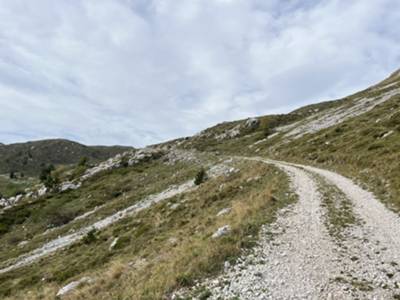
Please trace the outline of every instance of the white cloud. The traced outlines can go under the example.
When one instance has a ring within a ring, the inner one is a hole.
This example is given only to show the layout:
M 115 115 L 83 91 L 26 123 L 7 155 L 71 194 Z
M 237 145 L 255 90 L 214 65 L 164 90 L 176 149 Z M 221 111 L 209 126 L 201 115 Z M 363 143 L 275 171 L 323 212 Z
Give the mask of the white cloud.
M 393 0 L 348 1 L 340 0 L 325 1 L 199 0 L 99 0 L 55 1 L 4 0 L 0 5 L 0 141 L 9 142 L 50 137 L 65 137 L 92 144 L 129 144 L 138 146 L 193 133 L 217 122 L 261 114 L 283 112 L 304 104 L 320 100 L 340 97 L 365 87 L 381 79 L 400 65 L 400 35 L 397 29 L 400 18 L 400 2 Z

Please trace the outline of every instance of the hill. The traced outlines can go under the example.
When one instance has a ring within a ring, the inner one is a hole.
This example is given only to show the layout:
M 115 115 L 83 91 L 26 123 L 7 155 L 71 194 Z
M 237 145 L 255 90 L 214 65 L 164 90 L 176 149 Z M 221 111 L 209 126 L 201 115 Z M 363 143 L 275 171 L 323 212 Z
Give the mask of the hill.
M 263 116 L 219 124 L 196 135 L 126 152 L 92 166 L 73 165 L 68 168 L 59 168 L 49 174 L 60 179 L 53 186 L 45 187 L 39 184 L 12 198 L 3 199 L 0 217 L 0 298 L 9 299 L 205 299 L 400 299 L 400 261 L 398 255 L 400 243 L 400 77 L 398 71 L 383 81 L 367 89 L 344 98 L 306 106 L 287 114 Z
M 53 139 L 49 140 L 43 140 L 5 145 L 0 143 L 0 174 L 7 174 L 11 172 L 22 172 L 28 175 L 34 176 L 39 174 L 40 170 L 45 166 L 50 164 L 57 165 L 75 164 L 83 157 L 87 157 L 90 162 L 99 162 L 115 155 L 131 149 L 130 147 L 114 146 L 86 146 L 72 141 L 61 139 Z

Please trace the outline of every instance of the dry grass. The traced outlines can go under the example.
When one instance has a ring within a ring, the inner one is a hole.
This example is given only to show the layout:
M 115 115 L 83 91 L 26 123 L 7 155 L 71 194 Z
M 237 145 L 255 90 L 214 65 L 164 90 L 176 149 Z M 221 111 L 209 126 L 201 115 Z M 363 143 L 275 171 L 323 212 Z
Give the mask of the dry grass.
M 258 231 L 262 224 L 272 221 L 277 210 L 295 199 L 285 194 L 288 188 L 285 175 L 273 168 L 254 162 L 240 165 L 241 171 L 228 177 L 222 177 L 204 182 L 196 191 L 170 200 L 170 203 L 161 203 L 131 219 L 112 227 L 101 233 L 98 243 L 105 241 L 103 246 L 97 244 L 92 247 L 104 252 L 111 240 L 117 235 L 128 242 L 115 252 L 109 261 L 92 269 L 85 269 L 83 261 L 81 273 L 57 285 L 52 282 L 45 282 L 33 286 L 29 289 L 35 299 L 53 299 L 58 288 L 73 280 L 87 275 L 95 279 L 94 283 L 82 287 L 64 299 L 164 299 L 175 289 L 193 284 L 197 279 L 215 275 L 220 272 L 225 261 L 234 261 L 237 256 L 251 247 L 256 240 Z M 232 233 L 219 239 L 212 239 L 211 235 L 220 227 L 227 224 L 231 225 Z M 231 213 L 219 217 L 215 215 L 224 207 L 232 207 Z M 10 299 L 24 299 L 25 292 L 14 293 Z M 80 246 L 68 251 L 87 251 L 88 246 Z M 179 203 L 179 207 L 173 211 L 170 207 L 171 203 Z M 262 175 L 260 179 L 248 182 L 246 179 Z M 56 260 L 63 260 L 62 254 Z

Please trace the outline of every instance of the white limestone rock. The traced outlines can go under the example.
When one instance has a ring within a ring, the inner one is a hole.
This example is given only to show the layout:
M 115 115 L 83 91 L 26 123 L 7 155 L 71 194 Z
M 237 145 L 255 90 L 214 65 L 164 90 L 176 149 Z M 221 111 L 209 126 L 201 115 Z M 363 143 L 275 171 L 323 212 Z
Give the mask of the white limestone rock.
M 230 213 L 231 212 L 231 208 L 225 208 L 223 209 L 217 213 L 216 217 L 217 215 L 217 217 L 225 215 Z
M 212 236 L 213 240 L 214 239 L 221 237 L 230 233 L 231 231 L 231 227 L 229 225 L 225 225 L 219 228 L 218 229 Z
M 93 282 L 93 279 L 89 277 L 84 277 L 79 280 L 75 281 L 72 282 L 60 289 L 56 295 L 58 297 L 62 297 L 76 289 L 76 288 L 82 284 L 89 283 Z

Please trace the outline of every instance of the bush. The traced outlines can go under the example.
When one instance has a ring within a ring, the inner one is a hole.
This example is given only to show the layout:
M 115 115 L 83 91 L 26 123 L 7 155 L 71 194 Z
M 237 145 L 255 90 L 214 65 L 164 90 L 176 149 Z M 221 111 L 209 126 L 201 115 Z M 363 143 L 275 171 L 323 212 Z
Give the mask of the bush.
M 79 162 L 78 165 L 79 166 L 86 166 L 88 162 L 88 158 L 86 157 L 82 157 Z
M 49 165 L 41 170 L 40 179 L 41 181 L 46 187 L 47 188 L 51 189 L 52 188 L 59 183 L 59 181 L 57 177 L 53 177 L 51 173 L 55 169 L 53 165 Z
M 42 169 L 40 174 L 39 178 L 43 183 L 47 178 L 47 177 L 51 175 L 51 172 L 55 169 L 53 165 L 48 165 L 50 166 L 45 167 Z
M 93 229 L 89 231 L 83 239 L 84 240 L 82 240 L 84 244 L 90 244 L 96 241 L 97 239 L 96 235 L 96 231 L 97 230 Z
M 75 216 L 75 214 L 70 211 L 56 211 L 49 215 L 48 221 L 48 225 L 55 226 L 53 227 L 58 227 L 66 224 L 73 220 Z
M 194 181 L 195 185 L 199 185 L 205 181 L 206 177 L 206 172 L 203 167 L 197 174 L 196 173 L 195 179 Z

